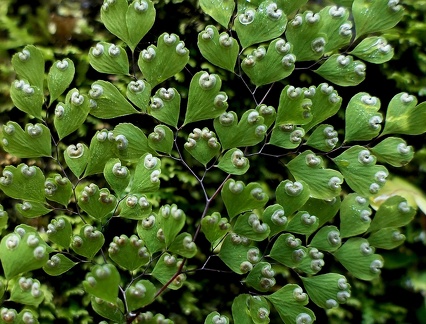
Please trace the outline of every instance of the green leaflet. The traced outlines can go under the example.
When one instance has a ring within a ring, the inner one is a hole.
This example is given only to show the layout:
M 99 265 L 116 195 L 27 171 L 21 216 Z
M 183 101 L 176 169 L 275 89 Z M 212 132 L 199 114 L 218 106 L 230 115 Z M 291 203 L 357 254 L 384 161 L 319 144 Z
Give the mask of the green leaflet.
M 383 204 L 381 204 L 374 217 L 368 229 L 368 232 L 372 232 L 387 227 L 400 227 L 408 224 L 414 217 L 416 213 L 415 209 L 408 205 L 406 199 L 400 196 L 392 196 L 387 199 Z
M 214 120 L 214 127 L 224 150 L 236 147 L 252 146 L 261 142 L 266 135 L 267 127 L 264 123 L 264 119 L 256 109 L 250 109 L 245 112 L 238 123 L 238 118 L 235 112 L 226 112 L 222 114 Z
M 377 248 L 385 249 L 389 250 L 397 247 L 404 243 L 406 237 L 397 228 L 388 227 L 377 230 L 375 233 L 374 231 L 368 238 L 367 237 L 369 244 Z
M 242 60 L 241 66 L 243 70 L 249 77 L 252 83 L 258 86 L 272 83 L 283 79 L 290 75 L 294 70 L 297 57 L 292 53 L 293 45 L 281 38 L 279 38 L 272 41 L 266 50 L 264 46 L 260 46 L 254 50 Z
M 158 158 L 151 155 L 153 154 L 146 153 L 139 159 L 135 168 L 133 180 L 130 190 L 130 192 L 135 193 L 139 193 L 143 194 L 149 192 L 153 192 L 159 189 L 160 184 L 161 164 L 161 160 Z
M 332 54 L 315 72 L 327 80 L 340 86 L 355 86 L 362 82 L 365 78 L 366 72 L 366 66 L 362 61 L 353 60 L 353 57 L 350 55 L 336 54 Z
M 359 145 L 356 145 L 351 147 L 335 158 L 333 160 L 336 164 L 343 175 L 347 184 L 357 193 L 363 196 L 368 197 L 377 193 L 385 183 L 389 173 L 385 167 L 380 165 L 376 165 L 376 157 L 371 154 L 369 150 Z
M 43 118 L 42 117 L 42 107 L 44 100 L 43 92 L 41 88 L 34 86 L 22 79 L 23 80 L 17 80 L 11 85 L 10 92 L 10 96 L 15 106 L 20 110 L 39 119 Z
M 391 60 L 394 54 L 394 49 L 387 42 L 385 38 L 376 36 L 368 37 L 363 40 L 349 53 L 363 60 L 371 63 L 380 64 Z
M 139 237 L 144 241 L 149 252 L 152 254 L 165 248 L 166 247 L 164 233 L 161 227 L 161 217 L 154 213 L 151 213 L 150 215 L 137 222 L 137 232 Z
M 259 184 L 255 182 L 246 185 L 241 181 L 236 181 L 232 179 L 228 179 L 225 183 L 221 191 L 221 195 L 227 211 L 230 218 L 231 219 L 241 213 L 247 211 L 254 209 L 263 207 L 269 199 L 267 195 Z
M 2 128 L 2 146 L 5 151 L 18 157 L 31 158 L 45 156 L 51 156 L 51 134 L 49 128 L 40 123 L 34 124 L 29 123 L 25 125 L 25 129 L 23 129 L 15 122 L 9 120 Z
M 336 90 L 330 85 L 326 83 L 321 83 L 318 87 L 312 86 L 308 88 L 309 89 L 304 88 L 304 96 L 311 100 L 312 104 L 310 108 L 310 112 L 312 115 L 312 119 L 307 123 L 302 126 L 307 131 L 311 129 L 314 126 L 322 122 L 332 116 L 336 114 L 340 107 L 342 102 L 342 98 L 338 94 Z
M 77 89 L 71 89 L 67 94 L 65 99 L 65 103 L 60 102 L 56 105 L 54 119 L 54 125 L 60 139 L 62 139 L 75 131 L 84 123 L 88 115 L 91 110 L 89 99 L 87 95 L 81 95 Z
M 233 271 L 238 274 L 243 274 L 248 272 L 253 269 L 253 265 L 259 262 L 261 257 L 259 249 L 250 245 L 250 240 L 249 240 L 234 233 L 229 233 L 225 238 L 222 244 L 221 249 L 219 253 L 219 258 Z
M 299 209 L 304 210 L 311 214 L 315 215 L 319 221 L 319 227 L 321 227 L 327 222 L 332 220 L 333 218 L 341 208 L 341 201 L 339 196 L 335 197 L 335 198 L 327 200 L 311 198 Z
M 249 273 L 245 281 L 246 284 L 252 287 L 261 292 L 266 292 L 270 290 L 274 286 L 276 282 L 274 276 L 275 276 L 275 272 L 272 268 L 271 264 L 267 262 L 258 262 Z
M 110 186 L 119 197 L 123 196 L 126 188 L 129 184 L 131 178 L 129 169 L 121 163 L 120 159 L 116 158 L 110 158 L 105 165 L 103 173 L 106 180 Z
M 178 263 L 182 262 L 182 259 L 178 259 L 173 255 L 168 254 L 170 253 L 164 253 L 156 264 L 151 274 L 155 278 L 163 285 L 167 283 L 176 273 L 179 267 Z M 168 288 L 175 290 L 179 289 L 183 284 L 186 279 L 186 275 L 182 273 L 176 277 L 170 284 Z
M 229 323 L 229 319 L 228 317 L 224 315 L 220 315 L 218 312 L 214 311 L 214 312 L 209 313 L 204 322 L 204 324 L 207 324 L 214 323 L 215 320 L 220 320 L 221 322 L 222 323 L 227 324 Z
M 76 177 L 80 177 L 83 173 L 89 160 L 89 148 L 85 144 L 79 143 L 73 146 L 73 144 L 67 147 L 67 148 L 64 152 L 64 158 L 66 162 L 68 167 Z
M 315 235 L 309 245 L 318 249 L 322 251 L 332 252 L 338 249 L 342 245 L 339 229 L 335 226 L 323 226 Z
M 324 52 L 327 53 L 341 48 L 347 46 L 350 42 L 352 38 L 352 24 L 350 20 L 348 20 L 350 13 L 347 9 L 343 7 L 331 6 L 327 6 L 322 9 L 319 13 L 321 22 L 322 23 L 321 30 L 323 32 L 327 35 L 327 41 L 325 45 Z
M 135 81 L 130 81 L 127 87 L 126 93 L 126 97 L 136 106 L 142 111 L 140 112 L 146 112 L 148 108 L 151 91 L 151 85 L 143 80 L 137 80 Z
M 210 215 L 205 216 L 201 221 L 201 230 L 204 234 L 209 242 L 213 245 L 227 233 L 231 229 L 231 225 L 229 223 L 227 218 L 221 217 L 218 212 L 215 212 Z
M 391 1 L 391 2 L 384 0 L 371 2 L 366 0 L 354 0 L 352 7 L 352 11 L 354 18 L 356 33 L 356 37 L 358 38 L 364 34 L 384 31 L 393 27 L 400 21 L 404 13 L 402 6 L 397 4 L 398 2 Z
M 14 232 L 10 233 L 3 237 L 0 243 L 0 258 L 1 260 L 5 278 L 8 280 L 20 274 L 41 268 L 46 263 L 49 258 L 49 254 L 52 250 L 32 227 L 25 225 L 20 225 L 15 228 Z M 41 299 L 35 299 L 39 301 Z
M 117 201 L 116 197 L 110 193 L 108 189 L 106 188 L 99 189 L 97 185 L 93 183 L 85 187 L 78 196 L 78 204 L 80 208 L 84 211 L 90 216 L 98 220 L 100 220 L 110 215 L 111 212 L 115 209 Z
M 144 242 L 135 235 L 132 235 L 130 238 L 123 234 L 119 236 L 121 237 L 115 236 L 112 241 L 109 245 L 108 252 L 109 257 L 118 265 L 126 270 L 133 271 L 139 268 L 143 265 L 149 262 L 151 256 L 148 252 L 146 246 L 145 248 Z
M 237 42 L 234 38 L 229 36 L 226 32 L 220 34 L 215 26 L 210 25 L 206 26 L 205 30 L 198 34 L 198 40 L 197 44 L 201 54 L 211 63 L 232 72 L 234 71 L 235 64 L 239 53 L 239 46 Z
M 69 86 L 74 78 L 75 70 L 74 62 L 67 58 L 66 58 L 61 61 L 59 60 L 53 63 L 49 71 L 47 78 L 47 86 L 50 94 L 49 107 L 55 99 L 56 100 Z
M 239 216 L 236 221 L 233 227 L 233 232 L 241 236 L 249 239 L 255 241 L 262 241 L 268 237 L 270 232 L 269 224 L 263 223 L 255 213 L 248 212 Z
M 288 85 L 281 91 L 277 113 L 276 125 L 302 125 L 311 122 L 313 117 L 310 111 L 311 111 L 312 101 L 305 95 L 309 93 L 306 93 L 300 88 Z
M 254 44 L 264 42 L 280 36 L 285 30 L 287 23 L 287 17 L 281 8 L 275 2 L 268 0 L 260 3 L 259 7 L 248 6 L 242 10 L 238 6 L 238 13 L 234 21 L 234 26 L 242 47 L 246 48 Z
M 9 300 L 14 302 L 18 302 L 25 305 L 29 305 L 37 307 L 43 300 L 45 296 L 42 290 L 40 290 L 40 281 L 36 279 L 30 278 L 20 277 L 13 285 Z
M 104 264 L 102 265 L 96 265 L 92 267 L 90 272 L 86 274 L 86 278 L 83 282 L 83 286 L 86 292 L 94 296 L 102 299 L 111 303 L 115 303 L 118 296 L 119 287 L 120 281 L 120 275 L 117 269 L 111 264 Z
M 282 206 L 278 204 L 268 206 L 263 212 L 261 220 L 268 225 L 270 229 L 269 237 L 271 237 L 278 233 L 279 233 L 285 230 L 288 220 L 288 219 Z
M 174 88 L 164 89 L 166 88 L 161 88 L 156 91 L 155 95 L 151 98 L 151 102 L 148 108 L 148 113 L 155 118 L 164 123 L 173 127 L 177 127 L 179 116 L 180 109 L 181 97 L 177 90 Z
M 336 308 L 339 304 L 345 304 L 351 293 L 350 286 L 347 282 L 346 278 L 342 275 L 334 273 L 329 273 L 327 274 L 320 275 L 309 277 L 301 277 L 304 286 L 312 301 L 320 307 L 326 309 Z
M 138 220 L 144 219 L 150 215 L 152 211 L 152 206 L 145 195 L 139 194 L 133 194 L 133 193 L 126 196 L 119 204 L 118 208 L 120 212 L 119 216 L 124 218 Z
M 343 182 L 343 176 L 346 180 L 345 174 L 341 175 L 338 171 L 324 168 L 324 163 L 321 157 L 316 155 L 311 150 L 307 150 L 296 157 L 287 164 L 287 167 L 297 181 L 305 181 L 309 186 L 311 197 L 322 199 L 330 199 L 339 195 L 341 188 L 340 186 Z
M 145 34 L 150 30 L 155 21 L 156 11 L 151 0 L 134 1 L 129 4 L 127 0 L 106 1 L 101 8 L 101 19 L 104 25 L 110 32 L 118 37 L 128 44 L 132 51 L 134 51 L 136 47 Z
M 98 314 L 106 318 L 116 322 L 122 322 L 124 319 L 124 304 L 118 297 L 115 303 L 108 302 L 100 298 L 96 297 L 92 295 L 91 298 L 91 305 L 94 311 Z
M 127 54 L 123 47 L 111 43 L 103 42 L 99 42 L 95 47 L 91 47 L 89 54 L 89 62 L 92 67 L 97 71 L 101 73 L 112 74 L 129 75 L 129 63 Z
M 50 241 L 62 247 L 67 248 L 70 246 L 72 237 L 72 227 L 70 222 L 66 216 L 59 216 L 51 220 L 51 221 L 47 227 L 47 236 Z
M 373 97 L 366 93 L 359 93 L 351 98 L 346 109 L 345 122 L 345 142 L 370 140 L 377 136 L 381 129 L 381 123 L 383 120 L 383 115 L 377 111 L 380 109 L 380 99 Z
M 209 15 L 220 24 L 224 27 L 227 28 L 234 10 L 235 6 L 235 1 L 225 0 L 201 0 L 200 5 L 203 11 L 204 12 Z
M 417 106 L 417 98 L 406 93 L 399 93 L 393 97 L 388 106 L 385 126 L 382 135 L 393 134 L 400 134 L 415 135 L 423 133 L 426 131 L 426 127 L 423 121 L 426 116 L 426 108 L 425 110 L 426 103 L 421 103 Z
M 144 76 L 151 85 L 153 87 L 157 85 L 181 71 L 189 61 L 189 51 L 185 46 L 184 42 L 179 40 L 179 35 L 164 33 L 158 37 L 157 46 L 151 45 L 146 49 L 141 51 L 138 60 L 138 65 Z
M 185 115 L 184 125 L 193 122 L 218 117 L 228 108 L 227 100 L 228 98 L 225 92 L 219 92 L 222 82 L 219 76 L 215 74 L 211 74 L 201 71 L 194 75 L 191 81 L 189 89 L 187 109 Z
M 149 134 L 148 139 L 148 144 L 150 148 L 158 152 L 163 152 L 168 154 L 172 154 L 171 153 L 174 143 L 174 134 L 172 130 L 168 127 L 164 125 L 156 125 L 152 133 Z
M 369 204 L 366 198 L 355 193 L 351 193 L 343 199 L 340 210 L 340 234 L 343 238 L 357 235 L 365 233 L 370 225 L 371 221 L 370 217 L 372 213 L 371 209 L 369 208 Z
M 127 115 L 137 113 L 137 111 L 125 98 L 120 92 L 112 83 L 100 80 L 98 80 L 91 85 L 91 90 L 89 91 L 90 103 L 90 114 L 96 117 L 101 118 L 113 118 Z
M 325 124 L 321 124 L 313 131 L 306 142 L 306 145 L 325 152 L 329 151 L 334 149 L 339 140 L 337 131 L 335 131 L 332 125 Z
M 325 47 L 328 40 L 327 34 L 322 31 L 323 19 L 320 18 L 320 14 L 314 14 L 310 11 L 306 11 L 302 14 L 297 14 L 289 23 L 285 34 L 287 39 L 293 46 L 293 53 L 296 57 L 297 61 L 306 61 L 319 59 L 324 53 Z
M 15 207 L 19 214 L 27 218 L 34 218 L 48 214 L 53 209 L 46 207 L 45 203 L 30 201 L 32 202 L 26 201 L 25 200 L 21 203 L 16 205 Z
M 44 188 L 45 178 L 41 169 L 35 166 L 31 166 L 21 163 L 16 167 L 9 165 L 3 169 L 3 175 L 0 179 L 0 189 L 9 197 L 17 199 L 22 199 L 28 201 L 33 201 L 41 203 L 45 201 L 45 193 Z
M 216 134 L 205 127 L 201 130 L 198 128 L 196 128 L 189 134 L 187 142 L 184 145 L 185 150 L 189 152 L 192 156 L 192 157 L 205 166 L 216 156 L 220 153 L 221 146 L 219 142 L 216 137 Z
M 58 253 L 53 255 L 50 258 L 43 267 L 43 269 L 48 275 L 53 276 L 58 276 L 68 271 L 78 263 L 74 262 L 65 256 L 65 255 Z
M 277 202 L 283 207 L 286 215 L 290 215 L 292 214 L 305 204 L 308 199 L 309 199 L 310 193 L 309 187 L 306 182 L 302 180 L 293 182 L 289 180 L 283 180 L 277 187 L 275 193 Z
M 176 236 L 176 237 L 173 241 L 168 248 L 168 250 L 172 253 L 182 256 L 186 258 L 192 258 L 196 255 L 198 250 L 196 245 L 193 241 L 192 235 L 188 233 L 184 232 Z
M 379 255 L 374 253 L 374 249 L 369 243 L 365 238 L 350 238 L 333 254 L 340 263 L 354 276 L 362 280 L 372 280 L 379 277 L 382 268 L 384 264 L 383 258 Z
M 45 60 L 44 60 L 42 52 L 38 48 L 33 45 L 27 45 L 21 52 L 14 54 L 11 61 L 12 65 L 18 76 L 22 79 L 27 80 L 30 84 L 34 86 L 38 89 L 43 89 Z
M 125 292 L 126 296 L 126 300 L 128 305 L 129 311 L 132 311 L 145 306 L 153 302 L 155 297 L 156 289 L 155 285 L 151 282 L 147 280 L 138 280 L 140 281 L 135 281 L 132 285 L 127 288 Z
M 102 233 L 94 227 L 86 223 L 81 229 L 79 234 L 73 235 L 71 244 L 71 248 L 78 254 L 90 259 L 93 259 L 96 254 L 97 254 L 104 244 L 105 239 Z
M 395 137 L 387 137 L 375 146 L 371 148 L 372 153 L 377 157 L 378 161 L 383 163 L 387 163 L 395 167 L 400 167 L 405 165 L 411 161 L 414 155 L 413 146 L 407 146 L 407 143 L 403 139 Z
M 278 313 L 283 322 L 287 324 L 309 323 L 313 323 L 316 318 L 314 313 L 309 309 L 303 306 L 308 304 L 309 300 L 308 296 L 299 285 L 295 284 L 288 284 L 281 288 L 277 291 L 270 295 L 265 296 L 266 299 L 271 302 Z

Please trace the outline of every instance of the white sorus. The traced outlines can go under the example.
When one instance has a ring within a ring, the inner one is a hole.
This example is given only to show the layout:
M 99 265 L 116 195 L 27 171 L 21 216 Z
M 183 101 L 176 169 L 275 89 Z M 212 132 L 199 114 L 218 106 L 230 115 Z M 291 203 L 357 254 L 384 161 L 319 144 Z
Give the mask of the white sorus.
M 177 40 L 177 38 L 175 34 L 171 34 L 165 33 L 163 37 L 163 40 L 165 44 L 170 45 L 174 44 Z
M 145 84 L 143 80 L 139 80 L 135 81 L 131 81 L 128 86 L 128 87 L 131 92 L 138 93 L 144 91 L 145 87 Z
M 303 184 L 297 181 L 293 182 L 289 181 L 285 184 L 284 188 L 286 193 L 290 196 L 297 196 L 302 193 L 303 189 L 304 189 Z
M 21 172 L 24 177 L 28 178 L 32 177 L 36 175 L 36 170 L 37 170 L 35 166 L 22 165 Z
M 337 231 L 330 231 L 327 235 L 327 240 L 331 246 L 337 246 L 341 244 L 341 240 L 340 233 Z
M 251 9 L 247 9 L 244 13 L 240 14 L 238 17 L 239 22 L 243 25 L 247 25 L 253 22 L 256 14 L 255 10 Z
M 340 36 L 347 37 L 352 36 L 352 24 L 349 22 L 342 24 L 339 28 L 339 34 Z
M 346 11 L 347 10 L 343 7 L 331 6 L 329 10 L 330 17 L 331 16 L 337 18 L 343 17 L 345 15 Z
M 199 78 L 199 86 L 204 90 L 209 90 L 213 88 L 216 84 L 217 83 L 217 79 L 215 75 L 205 72 L 201 74 L 201 75 Z
M 284 209 L 278 209 L 272 214 L 271 219 L 272 223 L 273 223 L 278 226 L 282 226 L 286 224 L 287 222 L 287 218 L 285 215 Z
M 102 55 L 104 51 L 104 46 L 100 43 L 98 43 L 92 50 L 92 55 L 96 57 L 98 57 Z
M 383 268 L 383 262 L 381 260 L 377 259 L 375 260 L 373 260 L 370 265 L 370 271 L 375 274 L 379 274 L 381 271 L 382 266 Z
M 112 168 L 112 172 L 116 177 L 123 178 L 127 176 L 129 172 L 127 167 L 121 165 L 121 162 L 118 162 L 114 164 Z
M 176 49 L 175 50 L 177 54 L 182 56 L 188 53 L 188 49 L 185 47 L 185 43 L 182 41 L 181 41 L 176 45 Z
M 157 158 L 152 156 L 152 154 L 147 154 L 144 159 L 144 167 L 148 169 L 152 169 L 155 168 L 158 162 L 158 160 Z
M 219 44 L 224 47 L 231 47 L 233 44 L 233 38 L 228 35 L 228 34 L 224 32 L 219 37 Z
M 311 43 L 311 47 L 312 51 L 316 53 L 320 53 L 323 52 L 326 44 L 326 40 L 322 37 L 317 37 L 319 38 L 315 38 Z
M 155 48 L 151 47 L 146 48 L 148 49 L 142 50 L 141 54 L 140 54 L 142 58 L 145 62 L 149 62 L 153 60 L 155 58 L 156 54 Z
M 302 288 L 300 287 L 296 287 L 293 291 L 293 295 L 294 299 L 298 302 L 302 302 L 307 300 L 308 297 L 306 293 L 304 293 Z
M 159 96 L 163 99 L 167 101 L 172 100 L 175 96 L 175 90 L 172 88 L 166 89 L 164 88 L 160 88 L 159 91 Z
M 43 133 L 43 128 L 38 124 L 34 125 L 30 123 L 25 126 L 27 134 L 34 138 L 41 136 Z
M 373 155 L 371 155 L 369 150 L 361 150 L 358 155 L 358 161 L 362 164 L 367 165 L 373 163 L 374 163 L 375 160 Z
M 317 13 L 314 14 L 313 12 L 309 11 L 307 11 L 305 15 L 305 18 L 307 22 L 312 24 L 320 21 L 320 15 Z
M 211 27 L 206 27 L 206 28 L 201 34 L 201 38 L 204 40 L 209 40 L 213 39 L 214 33 L 214 29 Z
M 148 5 L 147 1 L 141 0 L 137 0 L 139 1 L 135 1 L 133 6 L 136 12 L 140 13 L 144 12 L 148 10 Z
M 244 153 L 240 150 L 238 149 L 234 151 L 231 156 L 231 161 L 233 165 L 237 168 L 243 168 L 247 166 L 248 164 L 248 159 L 244 157 Z
M 279 9 L 276 3 L 270 3 L 266 8 L 266 12 L 269 18 L 274 19 L 272 20 L 277 20 L 281 18 L 283 14 L 283 10 Z
M 65 59 L 61 61 L 57 61 L 56 64 L 57 69 L 61 70 L 59 71 L 63 71 L 67 70 L 67 69 L 69 65 L 68 61 Z
M 311 167 L 315 167 L 321 164 L 321 158 L 316 156 L 315 154 L 311 153 L 310 153 L 306 155 L 305 160 L 306 165 Z
M 74 91 L 71 95 L 71 100 L 70 100 L 73 105 L 79 106 L 83 104 L 84 102 L 84 98 L 78 91 Z
M 31 53 L 26 49 L 22 50 L 24 51 L 18 53 L 18 56 L 21 61 L 26 61 L 31 57 Z

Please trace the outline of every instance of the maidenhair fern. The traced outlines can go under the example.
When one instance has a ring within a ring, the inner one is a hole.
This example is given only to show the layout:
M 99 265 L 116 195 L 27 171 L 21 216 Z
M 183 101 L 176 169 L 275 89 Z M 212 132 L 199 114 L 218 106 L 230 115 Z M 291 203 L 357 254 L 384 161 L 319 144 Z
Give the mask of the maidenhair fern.
M 351 296 L 351 276 L 363 280 L 377 279 L 385 262 L 379 251 L 398 247 L 406 240 L 400 229 L 415 217 L 415 208 L 399 195 L 388 198 L 374 212 L 369 206 L 390 175 L 383 162 L 397 168 L 411 162 L 414 149 L 395 134 L 416 135 L 426 132 L 424 105 L 407 93 L 395 94 L 384 113 L 379 99 L 363 91 L 350 98 L 342 98 L 333 86 L 358 86 L 366 77 L 367 63 L 381 64 L 393 58 L 393 50 L 381 33 L 396 25 L 404 13 L 397 0 L 345 1 L 346 6 L 327 6 L 316 12 L 304 10 L 306 1 L 256 1 L 202 0 L 198 3 L 209 21 L 199 33 L 197 44 L 188 44 L 172 30 L 161 34 L 153 44 L 142 41 L 156 22 L 156 10 L 152 0 L 105 0 L 99 17 L 107 30 L 118 38 L 115 43 L 100 41 L 89 50 L 88 59 L 93 69 L 109 76 L 72 90 L 76 62 L 64 57 L 52 63 L 47 73 L 43 51 L 30 44 L 13 56 L 12 63 L 17 75 L 9 93 L 16 108 L 24 112 L 29 123 L 10 121 L 2 126 L 1 144 L 6 152 L 25 161 L 3 167 L 0 188 L 6 197 L 0 212 L 0 226 L 5 229 L 12 218 L 21 217 L 22 223 L 3 236 L 0 245 L 2 305 L 0 323 L 43 323 L 55 321 L 36 309 L 46 298 L 50 302 L 53 289 L 48 287 L 48 276 L 72 275 L 72 285 L 82 288 L 95 313 L 111 322 L 168 323 L 169 314 L 153 314 L 150 307 L 169 299 L 166 290 L 187 290 L 192 284 L 191 274 L 204 270 L 211 257 L 217 256 L 246 287 L 246 293 L 236 293 L 229 308 L 215 305 L 201 311 L 206 323 L 265 323 L 280 319 L 285 323 L 312 323 L 317 318 L 310 305 L 328 310 L 345 303 Z M 198 211 L 180 209 L 179 195 L 168 197 L 166 169 L 170 161 L 181 166 L 198 185 L 190 189 L 198 192 Z M 325 82 L 307 87 L 298 86 L 297 70 L 302 61 L 314 62 L 310 70 Z M 259 163 L 280 168 L 281 178 L 275 187 L 256 177 Z M 91 139 L 75 134 L 89 118 L 99 125 Z M 251 93 L 244 108 L 233 103 L 243 85 Z M 190 62 L 196 48 L 208 64 Z M 340 273 L 328 272 L 327 262 L 340 262 Z M 334 122 L 338 112 L 345 116 L 344 129 Z M 32 219 L 48 220 L 36 228 L 25 224 Z M 270 95 L 272 87 L 280 89 L 277 96 Z M 205 288 L 211 284 L 206 271 Z M 172 79 L 177 74 L 184 74 L 185 78 Z

